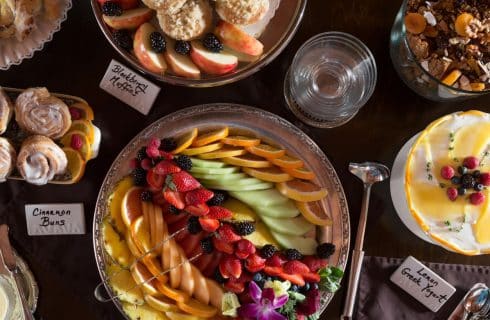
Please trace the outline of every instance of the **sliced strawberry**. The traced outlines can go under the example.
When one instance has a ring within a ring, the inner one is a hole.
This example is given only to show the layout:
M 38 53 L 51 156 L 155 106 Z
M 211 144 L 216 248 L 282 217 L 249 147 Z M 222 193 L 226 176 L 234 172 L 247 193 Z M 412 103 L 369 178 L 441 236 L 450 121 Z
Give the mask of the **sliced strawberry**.
M 162 150 L 160 150 L 159 153 L 160 153 L 160 157 L 161 157 L 167 160 L 172 160 L 174 156 L 173 155 L 173 154 L 166 152 Z
M 154 168 L 155 172 L 156 173 L 160 175 L 165 176 L 168 174 L 178 173 L 182 169 L 170 161 L 164 160 L 158 163 Z
M 213 277 L 213 275 L 221 260 L 223 256 L 224 255 L 220 252 L 215 251 L 213 254 L 207 256 L 213 256 L 213 258 L 211 262 L 206 266 L 206 268 L 202 270 L 203 275 L 209 278 Z
M 212 206 L 211 205 L 209 215 L 208 213 L 209 218 L 219 219 L 219 220 L 223 219 L 227 219 L 232 217 L 233 213 L 229 210 L 223 207 L 217 206 Z
M 256 253 L 256 249 L 252 242 L 246 239 L 242 239 L 237 242 L 236 246 L 236 250 L 235 254 L 238 258 L 242 259 L 246 259 L 249 255 Z
M 219 220 L 200 217 L 199 220 L 199 222 L 203 230 L 210 232 L 214 232 L 215 231 L 219 228 L 220 224 Z
M 285 261 L 280 255 L 276 253 L 271 258 L 267 259 L 266 264 L 266 265 L 274 267 L 278 267 L 282 266 L 285 262 Z
M 213 254 L 205 254 L 203 255 L 202 255 L 193 262 L 193 263 L 199 270 L 203 271 L 207 268 L 209 264 L 211 264 L 214 259 L 215 259 L 215 255 Z
M 167 225 L 171 225 L 185 218 L 188 218 L 188 214 L 184 213 L 186 212 L 181 212 L 178 214 L 177 215 L 172 213 L 166 209 L 167 206 L 167 209 L 169 205 L 167 202 L 166 204 L 162 206 L 162 208 L 164 220 L 167 224 Z
M 284 264 L 283 267 L 284 272 L 288 273 L 289 274 L 297 274 L 302 275 L 310 273 L 310 270 L 307 265 L 297 260 L 292 260 L 294 261 L 289 261 Z
M 328 261 L 325 259 L 320 259 L 314 256 L 305 256 L 302 262 L 306 264 L 312 272 L 316 272 L 320 269 L 325 267 L 328 265 Z
M 229 254 L 233 254 L 234 252 L 234 248 L 233 244 L 229 243 L 217 238 L 218 237 L 213 237 L 212 239 L 215 249 L 221 252 Z
M 229 243 L 234 243 L 242 239 L 241 238 L 241 237 L 234 232 L 234 228 L 231 225 L 227 224 L 223 224 L 218 230 L 218 237 L 222 240 Z
M 151 190 L 157 192 L 155 191 L 160 191 L 162 188 L 165 180 L 163 176 L 160 175 L 155 173 L 154 170 L 148 170 L 147 173 L 146 178 L 147 182 L 150 187 Z
M 182 192 L 186 192 L 199 188 L 201 185 L 193 176 L 188 173 L 184 171 L 179 171 L 181 172 L 173 173 L 172 176 L 172 182 L 176 189 L 178 191 Z
M 316 283 L 320 282 L 320 275 L 316 273 L 312 272 L 304 274 L 302 276 L 306 282 L 312 282 Z
M 205 203 L 212 198 L 213 198 L 214 194 L 213 192 L 204 188 L 198 188 L 200 189 L 193 190 L 186 193 L 185 198 L 186 204 L 191 205 L 203 204 Z
M 242 271 L 242 267 L 241 263 L 239 259 L 231 255 L 229 255 L 222 258 L 219 265 L 219 270 L 221 274 L 222 274 L 224 278 L 233 278 L 237 279 L 241 277 Z
M 200 244 L 200 240 L 204 237 L 204 233 L 201 232 L 196 235 L 195 235 L 190 234 L 181 241 L 178 242 L 182 244 L 181 246 L 185 253 L 188 259 L 189 258 L 193 257 L 196 255 L 201 251 Z
M 209 208 L 206 203 L 201 203 L 199 204 L 192 205 L 188 205 L 183 209 L 187 212 L 195 216 L 202 216 L 206 215 L 209 211 Z
M 182 229 L 186 229 L 185 230 L 178 234 L 176 240 L 178 243 L 182 238 L 182 237 L 186 235 L 188 232 L 186 227 L 187 225 L 188 218 L 189 216 L 184 214 L 185 218 L 179 220 L 172 224 L 169 224 L 168 227 L 169 234 L 172 234 Z
M 179 192 L 175 191 L 173 191 L 167 188 L 164 192 L 163 190 L 163 195 L 166 201 L 170 204 L 176 207 L 176 208 L 180 210 L 184 209 L 185 206 L 184 199 L 183 195 Z
M 232 292 L 237 294 L 242 293 L 245 291 L 245 283 L 243 282 L 237 281 L 234 279 L 230 279 L 224 285 L 226 289 Z
M 282 272 L 284 273 L 279 274 L 278 276 L 284 280 L 287 280 L 294 284 L 295 284 L 301 287 L 305 285 L 306 282 L 305 281 L 301 275 L 295 274 L 289 274 Z
M 259 254 L 252 254 L 246 259 L 245 264 L 245 268 L 249 271 L 253 273 L 255 273 L 264 269 L 266 260 L 258 255 Z

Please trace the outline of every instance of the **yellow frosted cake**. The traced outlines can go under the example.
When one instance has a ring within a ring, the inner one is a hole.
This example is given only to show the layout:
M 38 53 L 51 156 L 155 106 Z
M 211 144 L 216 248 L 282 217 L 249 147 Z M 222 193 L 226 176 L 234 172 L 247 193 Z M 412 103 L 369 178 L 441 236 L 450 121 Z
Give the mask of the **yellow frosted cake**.
M 450 114 L 439 119 L 430 124 L 419 136 L 413 146 L 408 156 L 405 175 L 405 190 L 409 208 L 413 216 L 422 229 L 435 241 L 444 247 L 463 254 L 470 255 L 486 254 L 490 252 L 490 114 L 478 111 L 468 111 Z

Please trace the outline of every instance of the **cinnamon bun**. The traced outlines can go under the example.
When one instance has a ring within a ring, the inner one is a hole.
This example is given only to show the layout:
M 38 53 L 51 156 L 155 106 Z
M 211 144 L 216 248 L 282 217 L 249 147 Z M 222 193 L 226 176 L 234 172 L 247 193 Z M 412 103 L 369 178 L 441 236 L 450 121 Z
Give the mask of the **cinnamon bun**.
M 3 134 L 6 130 L 13 113 L 13 107 L 10 99 L 2 88 L 0 86 L 0 134 Z
M 9 175 L 12 171 L 15 165 L 16 154 L 15 150 L 8 140 L 5 138 L 0 137 L 0 182 L 4 182 Z

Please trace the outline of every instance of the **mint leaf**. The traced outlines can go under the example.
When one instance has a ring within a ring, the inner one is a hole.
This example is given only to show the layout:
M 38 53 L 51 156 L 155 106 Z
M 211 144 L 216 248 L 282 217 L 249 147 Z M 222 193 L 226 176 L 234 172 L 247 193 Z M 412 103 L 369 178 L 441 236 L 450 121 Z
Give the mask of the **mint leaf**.
M 315 314 L 310 315 L 306 317 L 306 320 L 318 320 L 320 318 L 320 314 L 319 313 L 315 313 Z
M 285 305 L 279 309 L 279 312 L 285 316 L 286 316 L 288 320 L 295 320 L 297 319 L 296 312 L 296 307 L 297 303 L 304 301 L 306 298 L 303 294 L 297 292 L 289 291 L 288 290 L 289 298 Z
M 341 269 L 334 267 L 327 267 L 319 270 L 318 272 L 320 276 L 320 281 L 319 286 L 320 290 L 327 291 L 332 293 L 336 291 L 340 288 L 340 283 L 344 273 Z

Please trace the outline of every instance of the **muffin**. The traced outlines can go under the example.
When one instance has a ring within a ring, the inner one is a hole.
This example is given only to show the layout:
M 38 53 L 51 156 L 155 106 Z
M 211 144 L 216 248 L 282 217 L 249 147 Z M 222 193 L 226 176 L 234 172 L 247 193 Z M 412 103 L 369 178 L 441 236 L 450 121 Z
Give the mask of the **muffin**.
M 230 23 L 240 25 L 247 25 L 255 23 L 262 19 L 267 12 L 269 8 L 269 0 L 216 0 L 216 11 L 221 18 L 222 19 Z
M 209 3 L 204 0 L 187 0 L 180 9 L 172 13 L 167 10 L 159 10 L 157 16 L 161 27 L 164 32 L 171 37 L 177 40 L 189 41 L 200 37 L 211 29 L 212 25 L 212 10 Z
M 143 3 L 150 8 L 157 11 L 165 11 L 170 14 L 172 14 L 178 12 L 184 5 L 187 1 L 188 0 L 142 0 Z

